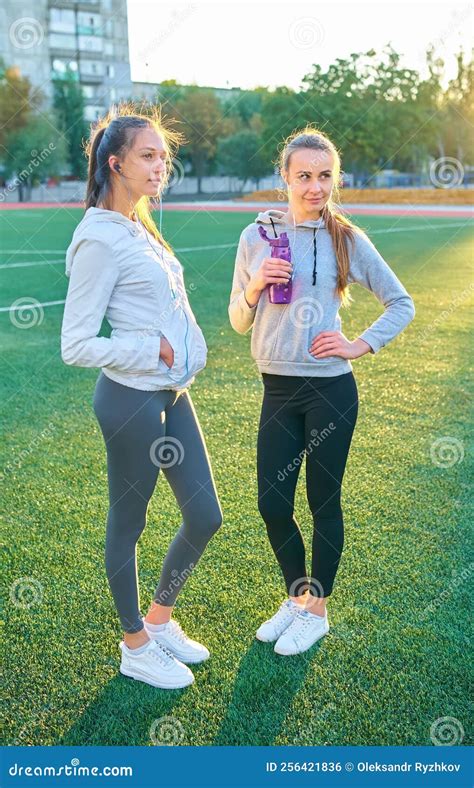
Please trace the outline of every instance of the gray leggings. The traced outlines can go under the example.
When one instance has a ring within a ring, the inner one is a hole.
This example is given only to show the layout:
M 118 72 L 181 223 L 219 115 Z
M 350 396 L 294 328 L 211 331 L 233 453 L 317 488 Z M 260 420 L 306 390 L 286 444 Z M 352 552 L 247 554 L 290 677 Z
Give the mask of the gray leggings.
M 142 391 L 117 383 L 101 373 L 96 384 L 93 405 L 106 444 L 109 493 L 109 508 L 106 533 L 105 560 L 107 577 L 123 630 L 129 633 L 139 632 L 144 625 L 140 614 L 136 554 L 136 545 L 146 523 L 146 512 L 161 468 L 172 489 L 181 511 L 182 523 L 166 554 L 154 599 L 159 604 L 172 606 L 185 581 L 198 561 L 207 544 L 222 522 L 222 515 L 203 435 L 189 393 L 169 390 Z

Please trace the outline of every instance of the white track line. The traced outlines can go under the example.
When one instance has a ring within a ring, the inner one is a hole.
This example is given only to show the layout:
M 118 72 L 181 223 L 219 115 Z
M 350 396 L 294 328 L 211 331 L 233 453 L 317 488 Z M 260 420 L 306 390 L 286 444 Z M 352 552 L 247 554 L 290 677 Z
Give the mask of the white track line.
M 448 223 L 440 224 L 435 226 L 431 225 L 427 226 L 426 224 L 412 227 L 398 227 L 386 229 L 373 230 L 369 235 L 380 234 L 385 234 L 395 232 L 409 232 L 413 230 L 442 229 L 446 227 L 465 227 L 469 222 L 462 223 Z M 237 246 L 237 242 L 230 244 L 225 244 L 206 246 L 177 248 L 175 252 L 188 252 L 230 248 Z M 0 269 L 63 263 L 65 261 L 61 260 L 50 263 L 46 261 L 38 261 L 30 263 L 17 263 L 4 265 L 0 265 Z M 65 300 L 52 301 L 39 303 L 32 299 L 32 306 L 37 307 L 43 307 L 64 304 Z M 28 307 L 26 305 L 14 307 L 0 307 L 0 312 L 8 312 L 17 311 Z
M 5 264 L 0 264 L 0 269 L 8 269 L 28 267 L 33 267 L 49 265 L 57 265 L 61 264 L 64 265 L 64 259 L 58 259 L 60 260 L 46 261 L 32 261 L 15 263 Z
M 369 235 L 384 234 L 399 232 L 421 231 L 431 229 L 439 229 L 463 227 L 469 225 L 469 220 L 461 223 L 457 222 L 440 223 L 439 225 L 426 224 L 410 227 L 397 227 L 385 229 L 377 229 L 370 232 Z M 0 269 L 27 267 L 34 267 L 48 265 L 55 265 L 64 264 L 64 259 L 50 261 L 32 261 L 4 264 L 0 264 Z M 232 248 L 237 246 L 238 241 L 230 244 L 224 244 L 204 246 L 175 248 L 174 252 L 179 253 L 203 251 Z M 42 250 L 44 251 L 27 252 L 30 254 L 60 254 L 64 256 L 64 250 Z M 6 254 L 26 254 L 26 252 L 14 250 Z
M 45 302 L 41 303 L 37 302 L 33 297 L 31 300 L 31 304 L 23 303 L 22 305 L 6 307 L 0 307 L 0 312 L 12 312 L 24 310 L 30 308 L 36 308 L 64 304 L 66 300 L 61 300 Z
M 32 254 L 64 254 L 64 250 L 50 249 L 42 250 L 30 249 L 17 250 L 16 248 L 12 250 L 8 250 L 4 249 L 4 253 L 12 255 L 17 254 L 27 254 L 25 253 Z
M 63 259 L 51 261 L 32 261 L 15 263 L 3 264 L 0 265 L 0 269 L 27 267 L 34 267 L 48 265 L 55 265 L 64 264 L 64 251 L 55 251 L 55 253 L 59 253 L 63 255 Z M 238 241 L 230 244 L 225 244 L 205 246 L 176 248 L 174 251 L 178 253 L 202 251 L 231 248 L 237 246 Z M 40 253 L 44 254 L 50 253 L 54 250 L 51 250 Z

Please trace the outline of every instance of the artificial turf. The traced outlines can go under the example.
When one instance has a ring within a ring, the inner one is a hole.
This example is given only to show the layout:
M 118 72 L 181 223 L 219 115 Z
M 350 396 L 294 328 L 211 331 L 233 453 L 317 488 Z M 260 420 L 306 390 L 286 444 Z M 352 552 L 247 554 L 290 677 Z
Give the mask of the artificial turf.
M 0 312 L 3 450 L 0 470 L 6 567 L 4 577 L 7 708 L 6 742 L 33 745 L 154 745 L 149 732 L 155 720 L 170 716 L 175 743 L 189 745 L 430 745 L 436 721 L 449 716 L 459 722 L 458 744 L 472 743 L 466 655 L 473 639 L 469 626 L 470 582 L 474 566 L 470 552 L 469 472 L 472 442 L 469 430 L 472 239 L 466 220 L 364 216 L 360 221 L 415 300 L 415 321 L 388 347 L 353 362 L 360 398 L 359 414 L 342 488 L 346 543 L 329 609 L 330 633 L 306 654 L 285 659 L 254 639 L 255 628 L 279 606 L 286 592 L 257 508 L 256 473 L 256 435 L 262 392 L 261 378 L 250 356 L 250 337 L 234 333 L 226 316 L 236 248 L 179 252 L 192 305 L 209 347 L 208 363 L 190 390 L 207 442 L 225 520 L 179 597 L 175 615 L 187 632 L 210 647 L 212 659 L 194 669 L 196 682 L 186 690 L 164 691 L 119 675 L 120 627 L 106 579 L 103 556 L 108 494 L 103 440 L 90 404 L 98 371 L 68 367 L 60 360 L 61 305 L 45 307 L 43 315 L 30 329 L 17 327 L 6 312 Z M 0 213 L 1 265 L 35 261 L 45 265 L 0 268 L 2 308 L 26 296 L 45 302 L 65 298 L 64 252 L 82 210 L 62 208 Z M 179 509 L 163 476 L 149 505 L 148 523 L 137 548 L 142 608 L 146 612 L 167 547 L 180 523 Z M 253 214 L 198 211 L 164 213 L 164 232 L 175 248 L 235 244 L 242 228 L 253 220 Z M 373 295 L 357 285 L 351 289 L 354 305 L 341 311 L 345 336 L 355 338 L 383 309 Z M 296 514 L 309 548 L 312 523 L 305 495 L 303 470 L 297 487 Z

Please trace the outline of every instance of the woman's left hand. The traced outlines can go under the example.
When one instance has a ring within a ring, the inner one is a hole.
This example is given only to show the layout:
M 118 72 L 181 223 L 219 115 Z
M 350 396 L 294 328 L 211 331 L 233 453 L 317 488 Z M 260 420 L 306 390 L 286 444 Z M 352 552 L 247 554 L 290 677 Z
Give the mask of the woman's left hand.
M 309 353 L 318 359 L 330 356 L 339 356 L 346 359 L 355 359 L 370 352 L 371 348 L 369 344 L 360 338 L 352 341 L 347 339 L 342 332 L 336 331 L 325 331 L 318 334 L 313 340 L 309 349 Z

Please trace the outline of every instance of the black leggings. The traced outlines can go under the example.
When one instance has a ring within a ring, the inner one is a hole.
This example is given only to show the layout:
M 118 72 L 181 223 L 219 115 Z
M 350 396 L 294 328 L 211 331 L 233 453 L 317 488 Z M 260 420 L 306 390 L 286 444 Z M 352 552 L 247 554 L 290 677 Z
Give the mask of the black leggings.
M 262 374 L 264 390 L 257 445 L 258 503 L 260 513 L 265 522 L 270 543 L 282 570 L 289 596 L 300 596 L 308 589 L 315 597 L 326 597 L 331 594 L 343 547 L 344 538 L 343 517 L 341 507 L 341 485 L 358 411 L 358 391 L 353 371 L 331 377 L 309 377 Z M 306 455 L 306 494 L 313 521 L 312 557 L 311 578 L 307 577 L 304 545 L 300 529 L 294 515 L 295 490 L 302 461 Z

